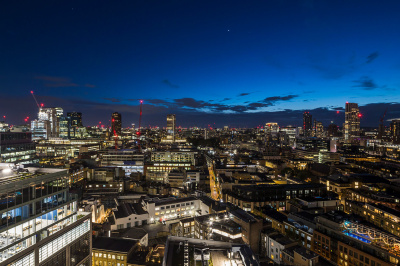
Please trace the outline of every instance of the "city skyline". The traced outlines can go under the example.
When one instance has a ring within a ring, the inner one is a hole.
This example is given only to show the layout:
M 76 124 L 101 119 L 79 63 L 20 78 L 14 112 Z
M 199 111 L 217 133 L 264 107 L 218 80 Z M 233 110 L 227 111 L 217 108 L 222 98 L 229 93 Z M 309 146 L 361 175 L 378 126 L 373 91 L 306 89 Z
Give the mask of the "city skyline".
M 84 125 L 95 125 L 100 121 L 107 123 L 112 112 L 120 112 L 124 118 L 123 127 L 139 122 L 139 99 L 143 99 L 143 126 L 165 126 L 165 116 L 170 113 L 177 114 L 177 126 L 206 126 L 213 123 L 220 128 L 224 125 L 254 127 L 269 122 L 278 122 L 283 125 L 302 126 L 302 112 L 308 111 L 326 126 L 332 121 L 341 126 L 344 121 L 345 101 L 358 103 L 362 114 L 361 126 L 377 127 L 381 116 L 388 107 L 386 120 L 400 117 L 398 70 L 400 66 L 400 58 L 396 54 L 400 40 L 398 33 L 400 3 L 392 0 L 378 6 L 372 1 L 330 2 L 304 1 L 284 3 L 269 1 L 243 5 L 239 2 L 191 2 L 157 3 L 129 1 L 111 5 L 104 2 L 73 3 L 65 1 L 60 3 L 27 3 L 23 6 L 8 2 L 1 11 L 2 39 L 0 87 L 3 95 L 0 99 L 0 116 L 5 115 L 11 124 L 21 124 L 27 116 L 35 118 L 38 110 L 30 94 L 31 89 L 46 107 L 61 107 L 67 112 L 82 112 Z

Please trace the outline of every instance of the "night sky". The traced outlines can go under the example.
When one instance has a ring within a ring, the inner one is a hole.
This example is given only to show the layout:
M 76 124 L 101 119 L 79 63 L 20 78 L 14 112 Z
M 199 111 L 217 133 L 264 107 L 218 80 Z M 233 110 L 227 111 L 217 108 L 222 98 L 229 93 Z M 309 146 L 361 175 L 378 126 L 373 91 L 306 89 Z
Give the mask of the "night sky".
M 0 4 L 0 116 L 6 115 L 8 123 L 21 124 L 26 116 L 37 118 L 37 107 L 29 91 L 34 91 L 39 101 L 48 107 L 62 107 L 66 111 L 82 111 L 84 125 L 107 124 L 113 111 L 121 112 L 124 127 L 139 121 L 139 99 L 143 99 L 143 126 L 166 126 L 166 113 L 177 114 L 177 124 L 183 126 L 204 126 L 211 124 L 220 127 L 225 125 L 254 127 L 269 122 L 278 122 L 282 125 L 302 125 L 302 111 L 309 110 L 313 117 L 327 125 L 332 121 L 341 125 L 344 120 L 344 106 L 346 101 L 360 103 L 362 115 L 361 126 L 378 126 L 380 117 L 388 107 L 386 119 L 400 118 L 400 1 L 302 0 L 295 1 L 273 0 L 245 1 L 202 0 L 162 1 L 142 0 L 92 1 L 88 0 L 70 1 L 38 1 L 4 0 Z

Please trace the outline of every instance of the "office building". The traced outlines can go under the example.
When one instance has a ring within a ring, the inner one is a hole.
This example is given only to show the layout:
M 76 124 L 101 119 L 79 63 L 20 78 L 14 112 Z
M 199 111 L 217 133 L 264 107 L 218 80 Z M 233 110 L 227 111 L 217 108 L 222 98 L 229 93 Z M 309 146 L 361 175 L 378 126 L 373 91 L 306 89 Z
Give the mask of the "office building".
M 265 133 L 268 134 L 277 134 L 279 131 L 279 127 L 278 123 L 274 122 L 270 122 L 266 123 L 266 124 L 264 128 Z
M 169 138 L 172 138 L 173 142 L 175 139 L 176 121 L 176 115 L 174 114 L 168 114 L 167 117 L 167 133 Z
M 39 108 L 38 119 L 31 121 L 31 125 L 32 137 L 33 140 L 43 139 L 47 139 L 51 137 L 58 137 L 60 132 L 60 120 L 63 113 L 63 109 L 59 107 L 55 108 L 43 108 Z
M 111 134 L 114 135 L 120 136 L 121 134 L 122 122 L 121 118 L 121 114 L 117 112 L 115 112 L 112 114 L 111 121 Z
M 20 164 L 37 163 L 39 159 L 36 159 L 36 151 L 35 144 L 32 140 L 32 132 L 0 132 L 0 163 L 16 163 Z
M 311 137 L 312 135 L 312 130 L 313 126 L 312 119 L 312 115 L 308 112 L 304 112 L 303 115 L 303 133 L 305 137 Z
M 148 214 L 151 223 L 158 221 L 163 221 L 180 218 L 191 217 L 198 215 L 204 214 L 208 211 L 208 207 L 199 199 L 194 197 L 190 197 L 180 198 L 168 197 L 170 198 L 147 198 L 142 201 L 143 208 Z
M 393 143 L 398 144 L 400 143 L 400 120 L 392 120 L 390 127 L 391 133 L 391 135 Z
M 0 165 L 0 218 L 0 259 L 1 265 L 44 265 L 48 266 L 59 265 L 83 265 L 87 266 L 91 265 L 91 213 L 77 212 L 77 201 L 75 195 L 69 194 L 68 177 L 67 170 L 39 168 L 10 168 L 4 165 Z
M 360 117 L 359 108 L 357 103 L 350 103 L 346 102 L 345 113 L 345 122 L 344 126 L 345 140 L 348 142 L 350 142 L 356 138 L 360 136 Z

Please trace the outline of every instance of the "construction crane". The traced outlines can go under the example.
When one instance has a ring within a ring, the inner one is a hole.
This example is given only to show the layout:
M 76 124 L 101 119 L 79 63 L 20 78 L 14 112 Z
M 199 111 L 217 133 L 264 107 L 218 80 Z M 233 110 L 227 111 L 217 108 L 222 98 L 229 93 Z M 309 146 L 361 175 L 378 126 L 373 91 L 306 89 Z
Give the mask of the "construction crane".
M 36 103 L 38 108 L 40 109 L 40 106 L 35 96 L 33 91 L 30 91 L 30 92 L 34 99 Z
M 384 119 L 385 118 L 388 108 L 389 107 L 387 107 L 384 113 L 380 119 L 380 121 L 378 131 L 378 139 L 382 139 L 384 135 L 385 131 L 384 124 L 383 125 Z
M 139 124 L 139 128 L 137 133 L 138 137 L 138 148 L 140 153 L 142 152 L 141 147 L 140 141 L 141 133 L 141 129 L 142 113 L 142 108 L 143 100 L 140 100 L 140 111 Z

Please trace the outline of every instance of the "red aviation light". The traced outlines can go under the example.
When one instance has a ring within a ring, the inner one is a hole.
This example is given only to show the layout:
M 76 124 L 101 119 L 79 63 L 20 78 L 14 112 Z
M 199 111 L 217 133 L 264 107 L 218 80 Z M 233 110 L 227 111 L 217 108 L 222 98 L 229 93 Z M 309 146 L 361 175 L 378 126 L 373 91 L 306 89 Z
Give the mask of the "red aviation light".
M 341 112 L 339 111 L 335 112 L 338 114 Z
M 361 112 L 360 114 L 359 112 L 358 117 L 361 118 L 362 116 Z

